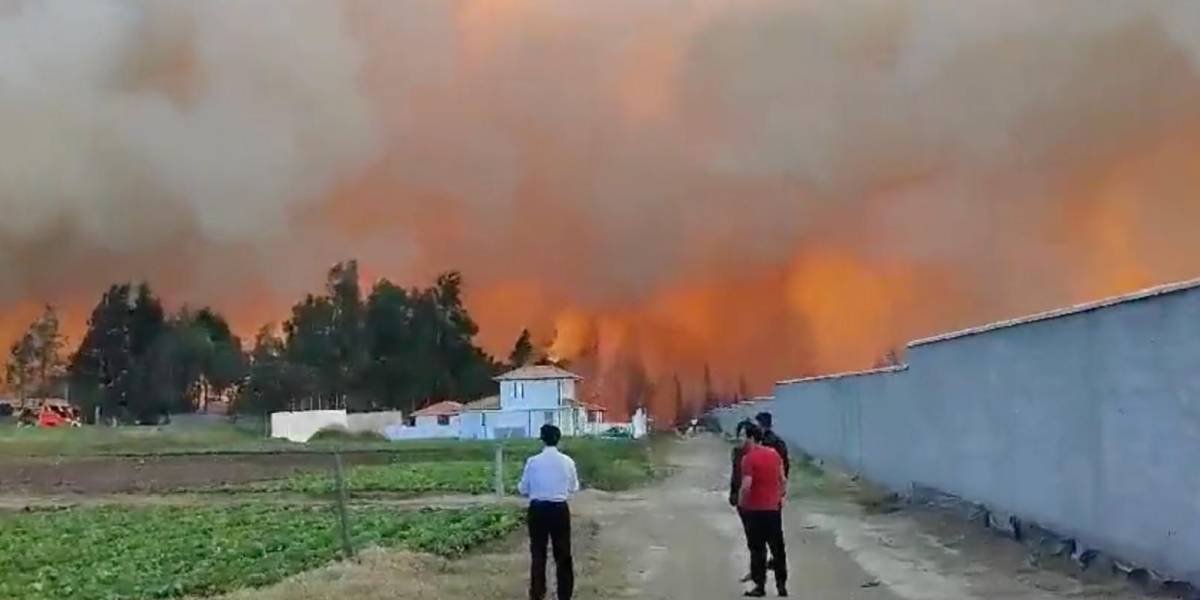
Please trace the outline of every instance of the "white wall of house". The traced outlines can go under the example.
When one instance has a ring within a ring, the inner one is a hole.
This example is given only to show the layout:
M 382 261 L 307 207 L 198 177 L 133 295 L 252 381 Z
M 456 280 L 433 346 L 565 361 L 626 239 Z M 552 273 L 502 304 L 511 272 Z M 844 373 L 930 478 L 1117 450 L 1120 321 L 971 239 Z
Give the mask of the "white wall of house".
M 569 379 L 560 379 L 556 380 L 545 379 L 541 380 L 506 380 L 500 382 L 501 410 L 553 409 L 563 405 L 564 401 L 576 399 L 576 381 Z
M 388 427 L 383 434 L 390 440 L 456 438 L 460 437 L 461 429 L 461 415 L 452 415 L 447 418 L 447 424 L 440 424 L 438 416 L 419 416 L 415 418 L 415 425 L 410 427 L 399 424 Z
M 569 406 L 550 409 L 467 411 L 462 414 L 460 438 L 468 439 L 534 438 L 538 436 L 541 426 L 548 423 L 558 426 L 566 437 L 585 434 L 586 415 L 582 410 Z

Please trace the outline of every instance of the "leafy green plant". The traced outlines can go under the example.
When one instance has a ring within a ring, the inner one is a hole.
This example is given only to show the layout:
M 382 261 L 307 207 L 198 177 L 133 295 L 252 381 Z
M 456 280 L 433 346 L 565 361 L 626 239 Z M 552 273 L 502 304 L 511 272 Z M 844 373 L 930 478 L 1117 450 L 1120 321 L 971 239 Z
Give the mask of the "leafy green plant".
M 268 585 L 296 573 L 315 568 L 338 557 L 338 532 L 332 512 L 327 508 L 245 505 L 214 507 L 94 508 L 24 514 L 0 518 L 0 597 L 15 600 L 66 598 L 82 600 L 118 600 L 212 595 L 240 588 Z M 400 546 L 450 557 L 458 556 L 482 542 L 504 536 L 521 525 L 521 511 L 508 507 L 398 512 L 393 509 L 359 507 L 351 510 L 352 535 L 356 545 Z

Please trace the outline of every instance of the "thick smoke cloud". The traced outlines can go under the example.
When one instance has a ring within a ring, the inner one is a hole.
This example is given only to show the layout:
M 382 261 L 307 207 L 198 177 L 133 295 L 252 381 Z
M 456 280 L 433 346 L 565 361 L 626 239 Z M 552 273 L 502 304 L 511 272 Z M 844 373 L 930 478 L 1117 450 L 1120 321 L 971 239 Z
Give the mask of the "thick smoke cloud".
M 863 366 L 911 337 L 1191 276 L 1200 134 L 1200 7 L 1190 2 L 998 0 L 994 2 L 643 0 L 557 3 L 526 0 L 283 2 L 0 1 L 0 128 L 13 134 L 0 139 L 0 306 L 19 307 L 46 300 L 83 307 L 113 277 L 151 277 L 177 302 L 214 302 L 246 328 L 275 317 L 335 259 L 358 256 L 370 274 L 414 282 L 447 267 L 464 270 L 488 345 L 499 352 L 527 325 L 566 355 L 585 355 L 600 379 L 628 379 L 633 364 L 661 391 L 676 371 L 694 391 L 705 362 L 713 364 L 715 384 L 730 390 L 743 373 L 755 390 L 776 377 Z
M 175 270 L 191 271 L 189 251 L 213 252 L 235 259 L 223 246 L 287 239 L 290 214 L 298 204 L 312 201 L 371 159 L 376 145 L 373 108 L 359 79 L 365 48 L 349 31 L 340 6 L 318 0 L 244 3 L 231 0 L 158 2 L 41 0 L 0 1 L 0 179 L 0 301 L 11 302 L 31 296 L 53 296 L 63 281 L 82 277 L 94 289 L 89 270 L 97 269 L 109 276 L 142 277 L 167 260 Z

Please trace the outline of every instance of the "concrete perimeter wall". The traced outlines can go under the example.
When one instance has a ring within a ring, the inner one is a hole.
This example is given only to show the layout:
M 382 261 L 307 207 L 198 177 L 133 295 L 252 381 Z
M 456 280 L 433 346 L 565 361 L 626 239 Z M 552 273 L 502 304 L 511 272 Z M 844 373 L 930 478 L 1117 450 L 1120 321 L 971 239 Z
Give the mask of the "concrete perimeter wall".
M 778 383 L 774 402 L 719 411 L 717 417 L 727 432 L 741 418 L 764 408 L 774 413 L 778 432 L 791 444 L 902 492 L 915 484 L 936 488 L 1043 525 L 1084 545 L 1180 579 L 1200 583 L 1200 290 L 1189 285 L 910 344 L 907 368 Z
M 314 411 L 284 412 L 271 413 L 270 426 L 271 437 L 287 439 L 296 442 L 306 442 L 321 429 L 334 428 L 347 429 L 348 420 L 346 410 L 316 410 Z
M 377 411 L 379 412 L 351 413 L 347 414 L 347 430 L 352 433 L 376 433 L 383 435 L 390 426 L 405 424 L 404 416 L 401 411 Z

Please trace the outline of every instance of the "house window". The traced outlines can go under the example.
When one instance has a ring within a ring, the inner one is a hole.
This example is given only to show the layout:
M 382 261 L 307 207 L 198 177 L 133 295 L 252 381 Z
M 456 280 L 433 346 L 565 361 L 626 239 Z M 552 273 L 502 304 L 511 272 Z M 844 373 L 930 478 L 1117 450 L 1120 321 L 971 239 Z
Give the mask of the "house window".
M 554 418 L 554 411 L 544 411 L 544 422 L 547 424 L 553 424 Z
M 485 413 L 481 413 L 481 427 L 486 428 L 487 426 L 487 414 Z
M 416 417 L 411 416 L 407 418 L 406 423 L 408 427 L 415 427 L 416 425 Z
M 525 384 L 520 382 L 514 384 L 515 386 L 515 397 L 521 399 L 525 398 Z
M 450 423 L 450 416 L 446 415 L 439 415 L 437 418 L 437 424 L 440 426 L 448 426 Z

